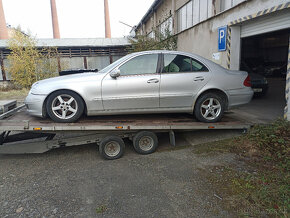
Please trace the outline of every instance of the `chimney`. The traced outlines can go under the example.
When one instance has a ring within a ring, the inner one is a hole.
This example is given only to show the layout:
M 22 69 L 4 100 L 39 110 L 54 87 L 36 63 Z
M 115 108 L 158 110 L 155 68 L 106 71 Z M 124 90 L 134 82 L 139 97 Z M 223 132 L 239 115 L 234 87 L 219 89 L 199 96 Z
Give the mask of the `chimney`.
M 0 0 L 0 39 L 8 39 L 8 32 L 7 28 L 6 23 L 4 12 L 2 1 L 3 0 Z
M 111 38 L 111 33 L 110 20 L 109 11 L 108 0 L 104 0 L 104 6 L 105 22 L 105 38 Z
M 60 37 L 59 27 L 58 20 L 56 5 L 56 4 L 55 0 L 51 0 L 51 10 L 52 18 L 53 34 L 53 38 L 55 39 L 59 39 Z

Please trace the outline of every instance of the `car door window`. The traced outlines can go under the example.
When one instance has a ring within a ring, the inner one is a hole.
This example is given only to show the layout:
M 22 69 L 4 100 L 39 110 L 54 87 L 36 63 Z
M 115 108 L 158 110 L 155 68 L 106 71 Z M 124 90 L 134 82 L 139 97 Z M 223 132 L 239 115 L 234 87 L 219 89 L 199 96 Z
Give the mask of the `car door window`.
M 163 72 L 171 73 L 178 72 L 185 72 L 204 71 L 208 71 L 206 67 L 201 63 L 198 61 L 186 56 L 180 55 L 165 54 L 164 57 L 164 65 Z
M 190 59 L 192 60 L 192 69 L 193 73 L 194 71 L 198 72 L 197 71 L 199 72 L 202 71 L 207 72 L 208 70 L 208 68 L 204 65 L 198 61 L 194 59 Z
M 158 54 L 150 54 L 148 55 L 142 55 L 134 58 L 130 60 L 121 66 L 119 68 L 121 77 L 122 76 L 131 75 L 148 74 L 152 74 L 156 73 L 157 67 L 158 58 Z

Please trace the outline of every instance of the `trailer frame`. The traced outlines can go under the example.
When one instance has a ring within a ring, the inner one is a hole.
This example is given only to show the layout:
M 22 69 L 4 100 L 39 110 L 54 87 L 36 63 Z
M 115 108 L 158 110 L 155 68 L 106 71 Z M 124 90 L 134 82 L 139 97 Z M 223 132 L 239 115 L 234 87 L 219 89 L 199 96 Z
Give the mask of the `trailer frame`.
M 154 118 L 150 119 L 145 119 L 141 117 L 134 118 L 134 114 L 126 117 L 122 116 L 122 119 L 114 118 L 110 119 L 110 115 L 100 119 L 96 118 L 86 118 L 77 123 L 54 123 L 51 121 L 33 117 L 26 114 L 25 106 L 22 105 L 0 116 L 0 154 L 14 154 L 37 153 L 43 153 L 50 150 L 58 148 L 86 144 L 95 143 L 99 145 L 102 140 L 107 136 L 114 135 L 123 138 L 128 138 L 132 139 L 139 131 L 150 131 L 154 133 L 167 132 L 169 135 L 170 144 L 175 146 L 175 131 L 205 130 L 224 129 L 222 130 L 238 129 L 246 131 L 253 125 L 251 123 L 241 120 L 233 120 L 215 123 L 201 123 L 196 121 L 191 117 L 177 117 L 167 117 L 163 115 L 146 115 Z M 77 136 L 72 136 L 67 138 L 55 139 L 55 134 L 74 133 L 81 134 Z M 10 134 L 11 132 L 17 132 L 12 137 Z M 35 141 L 35 139 L 41 139 L 41 141 Z

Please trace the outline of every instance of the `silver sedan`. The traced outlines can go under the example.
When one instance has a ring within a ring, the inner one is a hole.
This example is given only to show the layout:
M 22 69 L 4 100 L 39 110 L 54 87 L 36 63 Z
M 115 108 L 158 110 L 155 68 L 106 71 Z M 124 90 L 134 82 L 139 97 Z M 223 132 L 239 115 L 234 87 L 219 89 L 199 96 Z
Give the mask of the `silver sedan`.
M 248 103 L 251 99 L 253 94 L 248 73 L 243 71 L 230 71 L 216 64 L 211 61 L 194 54 L 174 51 L 165 51 L 149 51 L 130 54 L 118 60 L 97 73 L 87 73 L 70 75 L 52 78 L 36 82 L 32 87 L 25 101 L 27 107 L 30 114 L 41 117 L 49 116 L 53 120 L 57 122 L 76 122 L 84 113 L 89 116 L 104 115 L 127 114 L 164 113 L 189 113 L 193 114 L 197 120 L 204 122 L 216 122 L 221 119 L 225 110 L 234 106 Z

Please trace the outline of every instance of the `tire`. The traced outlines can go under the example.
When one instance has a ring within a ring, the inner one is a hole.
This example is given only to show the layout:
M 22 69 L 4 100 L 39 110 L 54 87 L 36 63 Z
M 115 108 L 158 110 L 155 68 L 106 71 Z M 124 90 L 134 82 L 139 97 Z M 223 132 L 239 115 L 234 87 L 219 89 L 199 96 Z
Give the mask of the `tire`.
M 112 160 L 117 159 L 123 156 L 125 147 L 124 141 L 120 137 L 116 136 L 106 136 L 101 142 L 99 146 L 99 152 L 101 156 L 105 159 Z
M 138 133 L 133 137 L 133 145 L 136 152 L 143 155 L 154 153 L 158 146 L 158 139 L 155 133 L 148 131 L 142 131 Z
M 79 95 L 74 92 L 67 90 L 62 90 L 52 93 L 48 98 L 46 104 L 46 109 L 47 113 L 52 120 L 56 122 L 67 123 L 71 123 L 76 121 L 80 118 L 83 113 L 84 109 L 84 104 L 82 99 Z
M 211 123 L 220 121 L 224 113 L 225 107 L 225 99 L 221 95 L 214 93 L 206 93 L 201 96 L 198 99 L 195 105 L 194 114 L 197 120 L 202 122 Z

